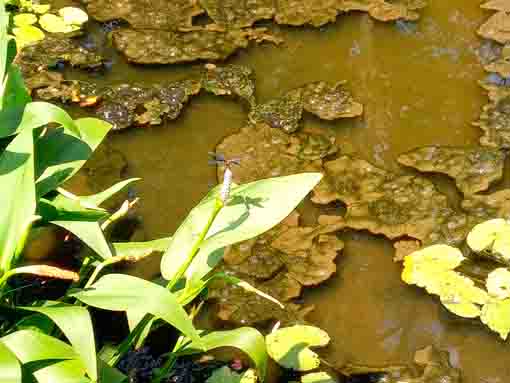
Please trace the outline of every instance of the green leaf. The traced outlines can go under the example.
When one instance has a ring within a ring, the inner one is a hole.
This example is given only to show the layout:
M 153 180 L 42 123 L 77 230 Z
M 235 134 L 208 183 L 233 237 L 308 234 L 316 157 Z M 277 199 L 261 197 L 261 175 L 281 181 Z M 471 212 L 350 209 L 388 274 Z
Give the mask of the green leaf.
M 25 107 L 32 100 L 25 86 L 21 73 L 17 66 L 11 65 L 9 68 L 3 96 L 1 100 L 0 120 L 3 122 L 0 126 L 0 138 L 8 136 L 12 134 L 16 131 L 22 119 Z
M 131 242 L 113 243 L 114 255 L 118 256 L 135 261 L 150 255 L 153 253 L 162 253 L 167 249 L 169 244 L 171 240 L 171 237 L 156 240 L 144 242 Z
M 127 377 L 118 370 L 110 366 L 105 362 L 103 360 L 99 360 L 99 377 L 98 382 L 111 383 L 121 383 L 127 381 Z
M 502 261 L 506 263 L 510 262 L 510 222 L 503 219 L 494 219 L 482 223 L 475 226 L 467 236 L 467 242 L 472 251 L 479 252 L 489 251 L 500 256 Z
M 104 234 L 98 222 L 80 221 L 70 221 L 57 220 L 49 222 L 59 226 L 74 234 L 103 259 L 111 258 L 113 256 L 109 245 L 104 236 Z
M 440 277 L 443 272 L 452 270 L 459 266 L 465 258 L 459 250 L 453 247 L 446 245 L 433 245 L 417 251 L 405 257 L 404 262 L 404 269 L 402 273 L 402 280 L 409 284 L 415 284 L 421 287 L 426 287 L 432 285 L 431 281 L 435 281 Z
M 85 378 L 85 368 L 73 348 L 69 345 L 57 339 L 37 331 L 25 330 L 20 330 L 3 337 L 0 341 L 12 351 L 24 366 L 33 362 L 44 362 L 46 363 L 37 364 L 38 368 L 33 368 L 33 373 L 39 383 L 69 382 L 76 383 L 88 382 Z
M 9 40 L 8 33 L 9 17 L 5 10 L 5 2 L 0 0 L 0 83 L 3 83 L 5 75 L 7 68 L 7 48 Z
M 58 12 L 60 16 L 61 16 L 65 23 L 70 24 L 79 25 L 83 24 L 88 21 L 88 16 L 86 12 L 79 8 L 75 7 L 62 7 Z
M 132 178 L 120 182 L 101 192 L 93 195 L 85 196 L 77 196 L 77 199 L 81 202 L 93 206 L 100 206 L 104 202 L 130 185 L 135 182 L 140 180 L 140 178 Z
M 327 373 L 325 372 L 318 372 L 314 373 L 310 373 L 303 376 L 302 375 L 301 382 L 304 383 L 337 383 L 337 380 Z
M 330 339 L 326 332 L 318 328 L 311 326 L 296 325 L 294 326 L 279 329 L 267 335 L 266 340 L 267 350 L 271 358 L 285 368 L 301 371 L 308 371 L 317 368 L 320 364 L 320 360 L 317 354 L 308 347 L 313 346 L 325 346 L 329 343 Z
M 194 327 L 191 320 L 172 293 L 163 287 L 142 279 L 122 274 L 108 274 L 101 278 L 89 288 L 72 295 L 86 304 L 106 310 L 119 311 L 127 311 L 133 308 L 145 311 L 157 317 L 162 319 L 175 327 L 192 340 L 202 348 L 202 343 L 198 333 Z
M 41 216 L 43 220 L 47 222 L 58 221 L 83 221 L 96 222 L 109 216 L 107 211 L 100 209 L 90 209 L 81 205 L 78 201 L 67 198 L 59 194 L 54 200 L 50 200 L 40 197 L 37 209 L 37 214 Z
M 493 271 L 489 274 L 486 282 L 487 290 L 490 295 L 499 299 L 504 299 L 510 297 L 510 271 L 505 268 L 498 268 Z
M 225 366 L 215 370 L 212 374 L 206 381 L 206 383 L 257 383 L 257 378 L 255 372 L 251 369 L 239 374 L 232 370 L 227 366 Z
M 230 198 L 226 205 L 222 208 L 214 221 L 198 254 L 186 274 L 187 278 L 196 280 L 200 279 L 210 272 L 221 259 L 216 251 L 226 246 L 252 238 L 270 229 L 282 221 L 317 184 L 323 176 L 319 173 L 304 173 L 283 177 L 266 179 L 239 186 L 232 188 Z M 201 232 L 211 213 L 218 197 L 218 188 L 216 188 L 190 212 L 190 214 L 176 232 L 170 245 L 161 262 L 161 271 L 164 278 L 171 280 L 181 265 L 185 264 L 197 234 Z
M 39 24 L 41 28 L 48 32 L 53 33 L 69 33 L 80 29 L 80 27 L 72 24 L 67 23 L 64 18 L 56 15 L 47 13 L 41 16 L 39 20 Z
M 37 195 L 42 196 L 55 189 L 74 175 L 81 168 L 104 139 L 111 128 L 111 125 L 98 119 L 88 118 L 84 118 L 73 121 L 73 125 L 80 133 L 81 138 L 76 136 L 68 130 L 54 129 L 49 130 L 47 134 L 41 138 L 36 143 L 36 149 L 37 167 L 36 171 L 37 185 Z
M 264 338 L 262 334 L 254 328 L 247 327 L 243 327 L 234 330 L 222 331 L 215 331 L 203 336 L 201 339 L 206 351 L 222 347 L 233 347 L 238 349 L 247 354 L 255 365 L 262 380 L 264 380 L 266 373 L 268 356 L 266 350 L 266 346 Z M 202 352 L 194 342 L 179 351 L 179 354 L 188 355 L 194 354 Z
M 497 299 L 492 299 L 482 308 L 482 312 L 480 317 L 482 322 L 488 326 L 492 330 L 498 333 L 503 340 L 506 340 L 510 331 L 510 299 L 499 300 Z
M 13 33 L 15 37 L 18 48 L 20 49 L 27 45 L 35 43 L 44 39 L 45 35 L 43 31 L 37 27 L 32 25 L 24 25 L 14 28 L 13 29 Z
M 0 383 L 22 383 L 22 378 L 21 367 L 19 362 L 15 355 L 11 352 L 9 348 L 0 341 Z
M 36 202 L 34 180 L 33 131 L 26 131 L 16 137 L 7 147 L 0 158 L 0 185 L 2 185 L 2 193 L 0 193 L 0 272 L 9 269 L 17 247 L 21 239 L 29 227 L 29 223 L 32 222 L 36 207 Z
M 83 307 L 76 306 L 59 303 L 51 303 L 51 306 L 33 307 L 19 307 L 22 309 L 40 313 L 45 315 L 54 321 L 67 338 L 81 359 L 86 368 L 88 374 L 91 379 L 97 380 L 97 369 L 95 345 L 95 339 L 90 315 L 87 309 Z
M 13 21 L 15 26 L 19 27 L 28 25 L 32 25 L 36 23 L 38 19 L 37 16 L 31 13 L 20 13 L 13 16 Z
M 439 278 L 438 289 L 436 294 L 439 295 L 442 304 L 450 311 L 459 316 L 466 318 L 475 318 L 479 316 L 481 312 L 481 305 L 485 304 L 489 297 L 485 291 L 475 286 L 474 282 L 470 279 L 452 271 L 444 272 Z

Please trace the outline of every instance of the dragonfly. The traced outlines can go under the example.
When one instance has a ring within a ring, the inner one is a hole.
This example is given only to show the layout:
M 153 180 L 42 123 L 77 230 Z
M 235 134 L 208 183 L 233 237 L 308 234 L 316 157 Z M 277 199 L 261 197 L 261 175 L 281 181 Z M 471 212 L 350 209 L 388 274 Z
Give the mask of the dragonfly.
M 231 169 L 232 165 L 240 165 L 241 160 L 239 157 L 226 159 L 224 155 L 217 153 L 213 152 L 209 152 L 210 159 L 209 162 L 210 165 L 220 165 L 225 166 L 225 171 L 223 177 L 223 183 L 220 192 L 220 197 L 224 204 L 229 197 L 232 184 L 233 173 Z
M 209 165 L 219 165 L 227 167 L 231 167 L 233 165 L 240 165 L 241 159 L 240 157 L 228 158 L 228 159 L 222 154 L 221 153 L 209 152 L 210 160 L 208 161 Z

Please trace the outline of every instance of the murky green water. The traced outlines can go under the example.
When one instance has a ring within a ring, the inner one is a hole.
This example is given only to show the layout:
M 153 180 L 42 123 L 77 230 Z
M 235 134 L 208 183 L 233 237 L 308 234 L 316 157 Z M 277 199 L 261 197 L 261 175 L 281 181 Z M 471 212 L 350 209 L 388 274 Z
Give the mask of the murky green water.
M 481 132 L 470 123 L 477 118 L 486 99 L 476 82 L 485 76 L 474 52 L 481 42 L 473 32 L 487 16 L 478 7 L 478 2 L 461 0 L 433 1 L 418 24 L 400 26 L 375 22 L 366 15 L 356 14 L 340 17 L 336 23 L 319 29 L 295 28 L 278 28 L 286 44 L 282 47 L 267 45 L 254 47 L 235 56 L 228 62 L 246 65 L 254 69 L 257 77 L 257 96 L 261 102 L 307 82 L 319 80 L 348 80 L 356 98 L 366 106 L 363 119 L 327 123 L 310 116 L 306 117 L 305 124 L 329 127 L 335 129 L 342 152 L 355 153 L 382 168 L 397 170 L 396 155 L 414 147 L 433 144 L 452 145 L 475 145 Z M 510 381 L 509 347 L 487 330 L 470 322 L 460 321 L 445 311 L 436 300 L 423 292 L 403 284 L 400 280 L 401 266 L 392 262 L 393 249 L 389 241 L 363 233 L 341 233 L 348 246 L 338 261 L 338 273 L 321 287 L 306 292 L 304 301 L 317 305 L 311 320 L 329 332 L 333 341 L 324 357 L 339 367 L 345 362 L 373 365 L 411 362 L 415 350 L 431 344 L 450 350 L 453 365 L 462 369 L 466 383 L 497 383 Z M 127 131 L 109 137 L 111 146 L 125 155 L 129 165 L 128 174 L 144 178 L 136 188 L 141 201 L 139 211 L 143 218 L 146 239 L 169 235 L 215 181 L 215 170 L 207 165 L 207 155 L 223 137 L 240 129 L 248 111 L 240 104 L 228 99 L 202 95 L 193 100 L 179 119 L 160 127 Z M 181 78 L 198 69 L 192 66 L 150 68 L 126 65 L 120 57 L 114 57 L 113 71 L 99 80 L 109 84 L 133 80 L 147 84 Z M 442 177 L 433 180 L 454 199 L 453 183 Z

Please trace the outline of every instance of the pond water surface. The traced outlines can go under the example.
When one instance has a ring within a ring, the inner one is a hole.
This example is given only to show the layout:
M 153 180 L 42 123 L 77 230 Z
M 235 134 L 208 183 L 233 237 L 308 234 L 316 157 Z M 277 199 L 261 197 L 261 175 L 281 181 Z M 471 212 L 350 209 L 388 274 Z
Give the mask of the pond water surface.
M 475 52 L 483 42 L 475 36 L 475 30 L 489 15 L 481 10 L 477 1 L 454 0 L 432 1 L 417 23 L 380 23 L 363 14 L 351 14 L 339 17 L 337 22 L 318 29 L 306 28 L 274 27 L 285 40 L 284 46 L 263 45 L 244 50 L 227 61 L 248 66 L 255 71 L 258 100 L 262 102 L 308 82 L 320 80 L 332 81 L 347 80 L 355 96 L 365 107 L 364 118 L 327 123 L 310 116 L 305 117 L 304 125 L 328 127 L 335 130 L 341 153 L 354 153 L 382 168 L 404 172 L 395 161 L 398 154 L 416 147 L 433 144 L 466 146 L 477 144 L 481 131 L 470 123 L 477 119 L 487 98 L 476 82 L 485 76 Z M 326 283 L 305 293 L 305 302 L 316 305 L 310 321 L 328 331 L 334 341 L 323 355 L 332 365 L 341 366 L 347 362 L 366 365 L 402 364 L 411 362 L 415 351 L 431 344 L 450 351 L 452 365 L 462 369 L 465 383 L 500 383 L 510 381 L 509 346 L 485 328 L 458 319 L 444 310 L 435 298 L 418 289 L 405 285 L 400 279 L 401 265 L 393 262 L 391 241 L 362 232 L 348 232 L 340 235 L 346 242 L 346 249 L 338 259 L 338 272 Z M 180 118 L 158 127 L 120 132 L 109 137 L 109 145 L 124 154 L 128 164 L 128 175 L 142 177 L 136 191 L 141 200 L 138 212 L 142 215 L 145 240 L 171 234 L 187 214 L 216 181 L 214 169 L 207 166 L 207 155 L 222 138 L 237 131 L 247 118 L 247 108 L 231 99 L 202 95 L 193 99 Z M 201 69 L 198 65 L 154 67 L 128 66 L 121 57 L 109 52 L 114 62 L 112 71 L 95 81 L 111 84 L 129 81 L 149 84 L 182 78 Z M 432 180 L 456 203 L 458 198 L 453 182 L 443 177 L 433 176 Z M 147 276 L 159 265 L 145 265 Z

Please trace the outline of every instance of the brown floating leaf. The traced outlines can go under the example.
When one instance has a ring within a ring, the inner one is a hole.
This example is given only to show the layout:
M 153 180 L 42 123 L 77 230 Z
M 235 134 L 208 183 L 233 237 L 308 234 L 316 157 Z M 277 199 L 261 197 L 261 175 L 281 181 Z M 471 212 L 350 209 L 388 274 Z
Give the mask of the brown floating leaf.
M 357 117 L 363 114 L 363 108 L 362 104 L 355 102 L 350 92 L 345 89 L 344 82 L 334 85 L 321 81 L 307 84 L 303 88 L 303 95 L 304 109 L 309 112 L 316 115 L 321 119 L 332 120 L 343 118 Z
M 510 12 L 510 3 L 506 0 L 492 0 L 485 3 L 480 6 L 481 8 L 486 9 L 500 11 Z
M 493 218 L 501 218 L 510 219 L 510 189 L 505 189 L 494 193 L 486 195 L 474 195 L 466 197 L 462 202 L 462 208 L 480 222 Z
M 313 1 L 301 0 L 276 0 L 276 8 L 275 21 L 280 24 L 299 26 L 307 24 L 317 27 L 335 21 L 338 13 L 338 0 L 317 0 Z
M 253 71 L 248 67 L 236 65 L 231 65 L 220 67 L 213 64 L 207 64 L 203 75 L 202 84 L 204 89 L 216 95 L 235 95 L 247 101 L 251 105 L 255 105 L 255 83 Z
M 510 13 L 503 11 L 501 11 L 496 13 L 487 20 L 478 30 L 478 34 L 482 37 L 487 39 L 496 41 L 502 44 L 510 43 Z
M 122 19 L 126 21 L 135 28 L 168 29 L 177 29 L 181 27 L 191 27 L 193 17 L 203 13 L 203 9 L 199 6 L 198 0 L 83 0 L 89 15 L 99 21 L 104 22 L 113 20 Z
M 413 253 L 421 248 L 421 244 L 419 241 L 411 239 L 402 239 L 395 242 L 393 246 L 395 250 L 395 254 L 393 259 L 395 262 L 399 262 L 403 261 L 406 256 Z
M 444 173 L 455 179 L 458 188 L 465 194 L 473 194 L 482 191 L 487 190 L 492 182 L 502 179 L 505 155 L 502 151 L 480 148 L 482 147 L 472 148 L 449 147 L 435 146 L 428 146 L 415 149 L 403 154 L 398 157 L 398 162 L 402 164 L 416 169 L 423 172 L 433 172 Z
M 259 20 L 272 18 L 275 11 L 274 0 L 252 0 L 248 1 L 230 0 L 200 0 L 202 7 L 206 10 L 208 15 L 216 24 L 233 28 L 237 27 L 238 28 L 248 27 Z
M 510 93 L 507 91 L 498 87 L 488 87 L 491 102 L 482 108 L 483 110 L 479 120 L 475 125 L 479 126 L 484 132 L 484 134 L 480 140 L 481 145 L 496 148 L 506 149 L 510 148 Z
M 251 29 L 240 29 L 224 30 L 217 28 L 192 27 L 185 31 L 176 31 L 145 29 L 138 30 L 126 28 L 117 29 L 113 33 L 113 40 L 115 47 L 125 55 L 128 61 L 140 64 L 170 64 L 190 62 L 200 60 L 208 60 L 213 61 L 224 60 L 241 48 L 247 48 L 251 39 L 259 42 L 266 41 L 279 42 L 274 37 L 267 34 L 265 28 Z
M 497 58 L 484 66 L 485 71 L 497 73 L 504 78 L 510 77 L 510 44 L 507 44 L 501 51 L 501 55 Z

